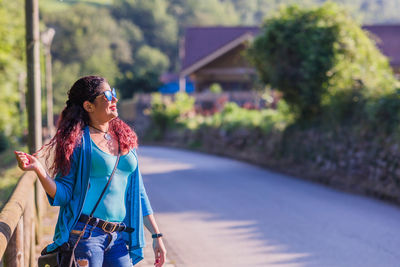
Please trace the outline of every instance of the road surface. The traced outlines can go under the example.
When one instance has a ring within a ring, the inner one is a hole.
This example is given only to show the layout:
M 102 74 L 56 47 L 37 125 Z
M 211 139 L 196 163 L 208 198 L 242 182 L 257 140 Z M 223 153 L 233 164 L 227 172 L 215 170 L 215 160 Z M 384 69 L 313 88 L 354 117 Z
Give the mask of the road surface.
M 226 266 L 395 266 L 400 266 L 400 207 L 364 197 L 341 192 L 313 183 L 269 171 L 256 166 L 225 158 L 175 149 L 143 146 L 138 149 L 140 167 L 146 188 L 161 230 L 164 234 L 169 252 L 168 257 L 171 263 L 177 266 L 199 266 L 203 267 Z

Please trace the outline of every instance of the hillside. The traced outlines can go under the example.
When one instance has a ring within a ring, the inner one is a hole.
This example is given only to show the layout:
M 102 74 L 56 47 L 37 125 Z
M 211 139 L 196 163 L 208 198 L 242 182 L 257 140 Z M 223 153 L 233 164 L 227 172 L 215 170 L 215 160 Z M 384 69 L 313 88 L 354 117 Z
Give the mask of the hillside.
M 205 2 L 211 7 L 220 4 L 224 5 L 227 10 L 232 6 L 239 19 L 239 24 L 253 25 L 261 23 L 264 17 L 271 15 L 281 6 L 295 3 L 301 6 L 311 6 L 317 4 L 322 4 L 328 0 L 206 0 L 201 2 Z M 396 0 L 330 0 L 333 2 L 339 3 L 348 7 L 349 12 L 363 24 L 400 23 L 400 1 Z M 68 8 L 77 3 L 84 3 L 96 6 L 105 6 L 113 4 L 113 0 L 39 0 L 41 11 L 56 11 Z M 183 0 L 166 0 L 171 6 L 175 5 L 182 4 Z M 196 5 L 201 6 L 201 4 Z
M 73 5 L 77 4 L 78 3 L 85 3 L 90 5 L 99 6 L 106 6 L 112 4 L 112 0 L 39 0 L 39 2 L 40 10 L 43 11 L 47 12 L 64 10 L 69 8 Z

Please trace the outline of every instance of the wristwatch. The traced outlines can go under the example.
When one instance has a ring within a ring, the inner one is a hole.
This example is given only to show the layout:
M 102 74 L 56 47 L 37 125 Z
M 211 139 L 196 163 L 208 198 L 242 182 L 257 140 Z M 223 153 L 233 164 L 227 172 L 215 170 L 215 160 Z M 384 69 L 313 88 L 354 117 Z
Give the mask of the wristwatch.
M 164 235 L 161 233 L 155 233 L 157 234 L 152 234 L 152 238 L 154 238 L 152 239 L 161 237 Z

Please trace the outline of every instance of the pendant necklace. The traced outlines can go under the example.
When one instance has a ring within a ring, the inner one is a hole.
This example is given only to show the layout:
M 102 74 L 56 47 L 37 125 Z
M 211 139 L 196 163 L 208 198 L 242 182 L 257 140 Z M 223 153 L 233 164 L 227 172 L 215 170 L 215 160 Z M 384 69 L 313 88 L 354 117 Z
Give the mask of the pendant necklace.
M 111 141 L 112 137 L 111 136 L 108 132 L 109 131 L 102 131 L 102 130 L 95 127 L 91 125 L 88 125 L 91 127 L 105 134 L 103 136 L 105 140 L 110 141 Z

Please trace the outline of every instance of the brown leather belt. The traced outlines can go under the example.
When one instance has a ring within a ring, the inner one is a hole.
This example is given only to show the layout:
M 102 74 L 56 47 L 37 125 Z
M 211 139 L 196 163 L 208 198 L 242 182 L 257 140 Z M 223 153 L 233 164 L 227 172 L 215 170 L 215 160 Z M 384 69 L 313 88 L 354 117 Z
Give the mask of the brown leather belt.
M 134 230 L 134 228 L 129 227 L 122 223 L 109 222 L 95 217 L 92 217 L 88 223 L 88 225 L 89 225 L 101 228 L 103 231 L 108 233 L 126 231 L 124 232 L 132 233 Z M 81 222 L 85 223 L 89 220 L 89 216 L 82 213 L 78 221 Z

